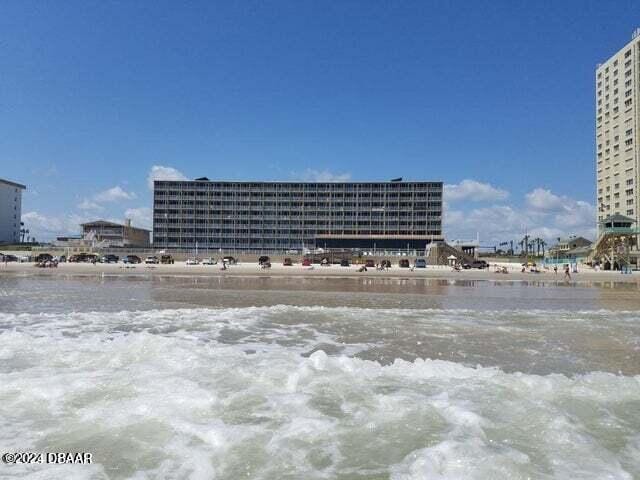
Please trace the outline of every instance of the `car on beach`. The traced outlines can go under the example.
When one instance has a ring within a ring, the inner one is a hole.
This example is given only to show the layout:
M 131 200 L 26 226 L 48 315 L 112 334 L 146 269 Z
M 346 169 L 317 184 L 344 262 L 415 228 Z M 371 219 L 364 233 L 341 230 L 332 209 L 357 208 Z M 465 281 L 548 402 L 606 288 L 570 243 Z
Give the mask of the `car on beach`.
M 410 267 L 410 263 L 408 259 L 401 259 L 400 261 L 399 259 L 398 266 L 401 268 L 408 268 Z
M 365 266 L 368 268 L 373 268 L 375 267 L 375 263 L 373 259 L 367 259 L 365 262 Z
M 162 255 L 160 259 L 160 263 L 163 264 L 174 264 L 174 260 L 172 256 L 170 255 Z
M 7 263 L 10 262 L 16 262 L 19 260 L 18 259 L 15 255 L 7 254 L 0 254 L 0 260 Z
M 302 266 L 303 266 L 307 267 L 312 265 L 311 259 L 308 258 L 304 258 L 302 262 Z
M 414 263 L 414 268 L 426 268 L 427 264 L 426 259 L 422 258 L 417 258 Z
M 265 255 L 258 257 L 258 264 L 261 265 L 265 264 L 266 263 L 270 263 L 270 257 Z
M 191 258 L 186 260 L 186 265 L 199 265 L 200 263 L 201 262 L 197 259 L 195 258 Z
M 101 263 L 118 263 L 119 259 L 120 258 L 116 255 L 112 254 L 109 254 L 102 256 L 100 260 Z
M 292 259 L 288 257 L 283 259 L 283 266 L 292 266 L 293 264 Z
M 35 257 L 34 262 L 38 263 L 41 262 L 50 261 L 53 259 L 53 255 L 52 255 L 48 253 L 41 253 Z
M 341 267 L 349 267 L 350 265 L 350 263 L 348 259 L 341 259 L 340 264 Z
M 210 258 L 206 258 L 201 261 L 202 265 L 215 265 L 217 264 L 217 260 L 211 257 Z
M 227 263 L 230 265 L 234 265 L 237 263 L 237 259 L 232 256 L 226 256 L 224 257 L 223 258 L 223 263 Z
M 139 264 L 142 262 L 141 258 L 136 255 L 127 255 L 122 259 L 123 263 L 128 264 Z
M 489 267 L 488 263 L 486 261 L 482 260 L 476 260 L 472 262 L 466 262 L 462 264 L 462 268 L 465 269 L 484 269 Z
M 92 263 L 97 261 L 98 259 L 98 255 L 96 254 L 84 253 L 80 253 L 72 255 L 68 258 L 68 262 L 85 263 L 90 262 Z
M 158 264 L 159 262 L 159 261 L 158 257 L 154 256 L 147 256 L 145 260 L 145 264 Z

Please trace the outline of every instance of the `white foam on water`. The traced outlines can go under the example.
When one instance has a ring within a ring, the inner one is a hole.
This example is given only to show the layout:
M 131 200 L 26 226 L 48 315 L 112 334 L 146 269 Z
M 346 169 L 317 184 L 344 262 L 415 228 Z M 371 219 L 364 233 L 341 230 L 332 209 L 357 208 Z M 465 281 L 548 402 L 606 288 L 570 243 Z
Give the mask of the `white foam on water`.
M 387 366 L 350 356 L 359 346 L 330 355 L 319 349 L 310 354 L 310 347 L 319 343 L 334 348 L 343 347 L 338 337 L 313 330 L 303 318 L 339 312 L 318 308 L 273 307 L 267 308 L 32 315 L 0 315 L 0 451 L 89 451 L 96 462 L 90 466 L 2 465 L 0 476 L 20 478 L 209 479 L 352 478 L 435 479 L 631 479 L 640 477 L 640 377 L 596 372 L 571 377 L 558 374 L 539 376 L 427 359 L 397 360 Z M 365 320 L 371 311 L 337 310 L 351 321 Z M 287 330 L 293 315 L 298 317 L 294 328 Z

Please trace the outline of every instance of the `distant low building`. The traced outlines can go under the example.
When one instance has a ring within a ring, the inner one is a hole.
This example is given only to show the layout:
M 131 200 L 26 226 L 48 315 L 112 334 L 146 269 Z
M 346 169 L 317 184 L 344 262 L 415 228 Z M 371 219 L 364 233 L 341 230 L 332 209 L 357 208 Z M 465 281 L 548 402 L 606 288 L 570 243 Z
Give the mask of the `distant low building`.
M 90 241 L 105 247 L 150 247 L 150 230 L 131 226 L 131 221 L 127 219 L 125 224 L 120 224 L 102 220 L 81 224 L 82 230 L 82 238 L 86 241 Z
M 553 246 L 549 249 L 549 255 L 552 256 L 558 253 L 562 254 L 574 249 L 581 247 L 589 247 L 592 243 L 591 241 L 583 237 L 577 236 L 571 236 L 566 238 L 560 238 L 557 244 Z
M 565 238 L 561 238 L 558 243 L 550 248 L 546 256 L 547 261 L 568 261 L 572 263 L 580 263 L 587 259 L 592 250 L 592 242 L 584 237 L 576 236 L 572 236 Z
M 26 189 L 24 185 L 6 180 L 0 178 L 0 243 L 19 243 L 21 240 L 20 234 L 21 226 L 21 209 L 22 191 Z

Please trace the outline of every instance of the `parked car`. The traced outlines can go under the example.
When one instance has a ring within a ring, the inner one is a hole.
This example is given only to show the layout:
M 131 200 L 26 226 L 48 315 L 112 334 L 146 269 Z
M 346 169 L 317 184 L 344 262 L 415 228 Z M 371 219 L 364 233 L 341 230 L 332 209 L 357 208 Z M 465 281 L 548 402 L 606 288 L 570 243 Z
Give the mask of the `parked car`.
M 375 263 L 373 259 L 367 259 L 365 262 L 365 266 L 368 268 L 373 268 L 375 267 Z
M 398 263 L 398 266 L 401 268 L 408 268 L 410 267 L 410 263 L 408 259 L 400 259 Z
M 484 269 L 489 267 L 489 266 L 487 262 L 483 260 L 476 260 L 470 263 L 468 262 L 463 263 L 462 266 L 463 269 L 473 269 L 471 268 Z
M 231 265 L 235 265 L 237 263 L 237 259 L 236 259 L 232 256 L 227 256 L 223 257 L 223 262 L 227 263 Z
M 266 263 L 270 263 L 270 257 L 268 256 L 263 255 L 258 258 L 258 264 L 261 265 L 265 264 Z
M 158 264 L 159 262 L 159 261 L 158 257 L 154 256 L 147 256 L 145 260 L 145 264 Z
M 187 265 L 199 265 L 200 263 L 201 262 L 197 259 L 195 258 L 194 258 L 187 259 L 186 264 Z
M 215 265 L 217 264 L 217 260 L 214 260 L 216 259 L 209 257 L 211 258 L 206 258 L 201 261 L 202 265 Z
M 0 260 L 3 262 L 16 262 L 19 260 L 18 259 L 15 255 L 7 254 L 1 254 L 0 256 Z
M 38 263 L 52 260 L 54 256 L 48 253 L 41 253 L 35 257 L 34 261 Z
M 160 263 L 163 264 L 174 264 L 174 260 L 172 256 L 170 255 L 162 255 L 160 259 Z
M 340 266 L 345 267 L 349 267 L 350 265 L 350 263 L 348 259 L 341 259 L 340 264 Z
M 60 263 L 64 263 L 68 260 L 67 259 L 66 255 L 62 255 L 54 257 L 54 260 L 58 261 Z
M 295 249 L 290 249 L 285 252 L 285 253 L 290 254 L 296 255 L 300 253 L 299 250 Z
M 141 258 L 136 255 L 127 255 L 122 259 L 123 263 L 128 264 L 139 264 L 142 262 Z
M 426 259 L 422 258 L 417 258 L 414 263 L 414 268 L 426 268 L 427 264 Z
M 100 260 L 101 263 L 116 263 L 119 261 L 119 257 L 116 255 L 112 254 L 108 254 L 103 256 L 102 256 Z
M 70 262 L 75 262 L 79 263 L 86 262 L 94 262 L 98 260 L 98 256 L 97 254 L 85 253 L 80 253 L 72 255 L 71 255 L 68 260 Z
M 302 266 L 307 266 L 307 267 L 312 265 L 311 259 L 307 258 L 304 258 L 302 262 Z
M 288 257 L 283 259 L 283 266 L 292 266 L 293 264 L 292 259 Z

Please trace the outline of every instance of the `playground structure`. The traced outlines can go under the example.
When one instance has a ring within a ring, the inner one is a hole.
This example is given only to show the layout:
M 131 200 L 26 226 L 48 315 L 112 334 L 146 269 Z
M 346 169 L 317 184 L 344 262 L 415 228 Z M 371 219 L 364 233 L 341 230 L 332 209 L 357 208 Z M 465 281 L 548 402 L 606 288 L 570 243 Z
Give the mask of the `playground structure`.
M 629 271 L 638 266 L 638 253 L 635 247 L 638 245 L 637 237 L 640 232 L 640 228 L 632 226 L 636 221 L 632 219 L 618 214 L 606 218 L 599 223 L 599 236 L 588 259 L 591 264 L 599 264 L 603 270 L 616 270 Z

